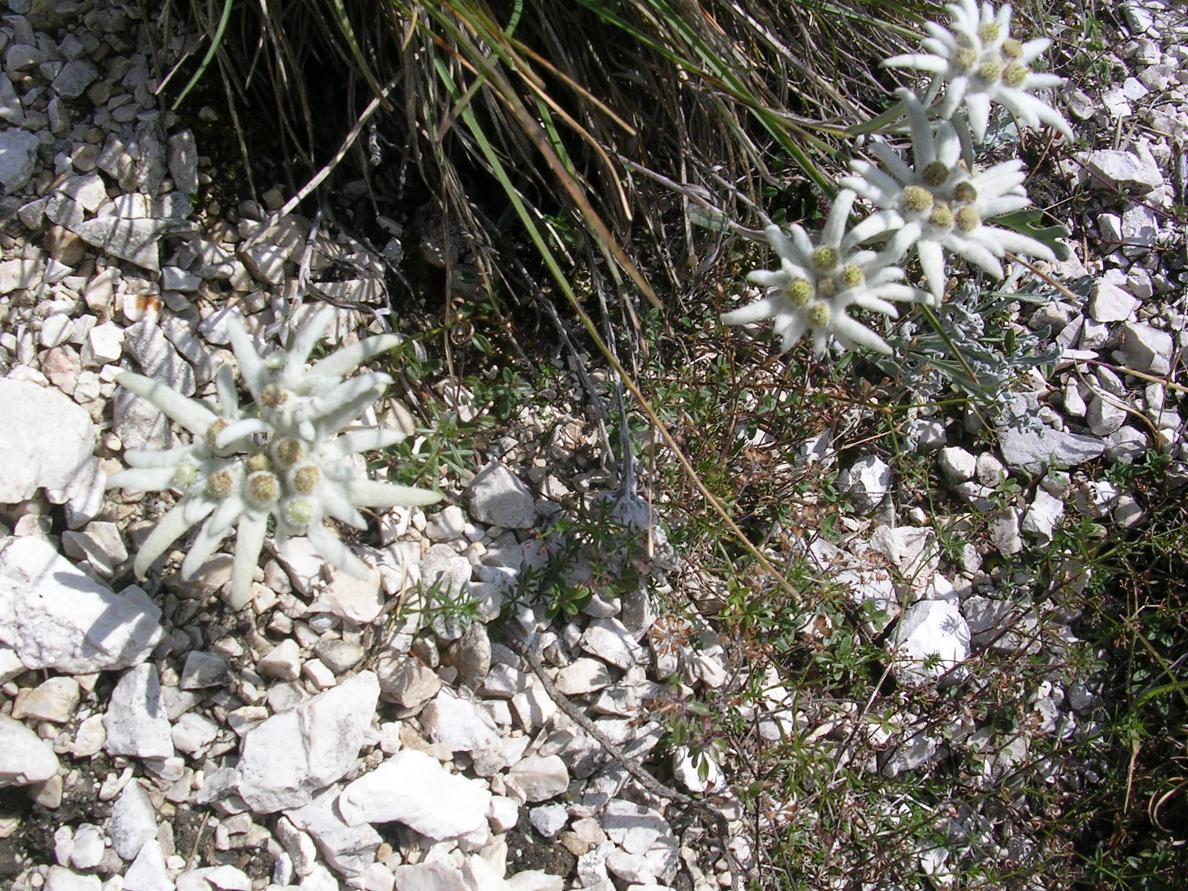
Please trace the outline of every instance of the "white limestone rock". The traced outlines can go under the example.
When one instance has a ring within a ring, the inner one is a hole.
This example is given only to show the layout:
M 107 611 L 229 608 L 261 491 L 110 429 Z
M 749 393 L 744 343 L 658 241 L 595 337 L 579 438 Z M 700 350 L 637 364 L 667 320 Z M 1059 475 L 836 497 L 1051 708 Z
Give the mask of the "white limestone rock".
M 1021 524 L 1021 528 L 1023 532 L 1035 535 L 1044 541 L 1050 541 L 1056 524 L 1064 513 L 1064 500 L 1056 497 L 1040 487 L 1036 492 L 1035 498 L 1024 515 Z
M 1010 397 L 1004 419 L 997 427 L 1000 450 L 1007 464 L 1031 472 L 1039 472 L 1049 467 L 1069 468 L 1102 456 L 1105 446 L 1097 437 L 1058 431 L 1045 425 L 1036 418 L 1038 404 L 1034 394 L 1017 394 Z
M 160 843 L 155 838 L 148 841 L 141 849 L 123 876 L 123 888 L 129 891 L 174 891 L 174 884 L 169 875 Z
M 937 455 L 938 467 L 949 483 L 960 483 L 973 479 L 976 469 L 976 456 L 961 447 L 947 447 L 941 449 Z
M 534 755 L 522 759 L 512 766 L 506 776 L 506 782 L 509 788 L 516 790 L 529 802 L 545 801 L 565 793 L 568 789 L 570 778 L 565 762 L 557 755 L 541 756 Z
M 32 536 L 0 540 L 0 642 L 12 648 L 27 668 L 55 670 L 80 674 L 127 668 L 145 660 L 162 637 L 159 609 L 138 586 L 130 586 L 119 595 L 60 556 L 47 540 Z
M 469 488 L 468 495 L 471 515 L 480 522 L 505 528 L 531 528 L 535 521 L 535 509 L 533 495 L 524 483 L 504 465 L 492 462 L 474 477 Z
M 558 691 L 567 696 L 577 696 L 605 688 L 613 682 L 606 665 L 600 660 L 589 658 L 579 658 L 558 672 L 555 682 Z
M 445 861 L 432 861 L 422 863 L 397 866 L 393 871 L 397 888 L 401 891 L 473 891 L 472 886 L 467 882 L 458 868 Z
M 838 480 L 839 488 L 848 495 L 857 510 L 864 513 L 872 511 L 880 504 L 892 487 L 893 475 L 891 468 L 877 456 L 869 455 L 860 458 L 840 474 Z
M 374 862 L 377 849 L 384 840 L 367 822 L 352 824 L 345 821 L 338 808 L 341 793 L 336 787 L 325 791 L 304 807 L 286 812 L 286 816 L 296 827 L 309 835 L 328 864 L 341 874 L 349 878 L 359 876 Z
M 117 216 L 89 219 L 72 230 L 87 243 L 116 258 L 125 260 L 150 271 L 156 272 L 160 271 L 159 244 L 161 239 L 167 235 L 194 230 L 194 225 L 171 219 L 129 218 Z
M 96 442 L 96 430 L 88 412 L 57 390 L 22 381 L 0 379 L 0 503 L 14 504 L 31 498 L 40 487 L 54 493 L 64 493 L 75 485 L 81 475 L 88 472 Z M 66 499 L 60 495 L 54 499 L 58 503 Z
M 492 796 L 482 782 L 449 773 L 434 758 L 412 749 L 401 751 L 384 762 L 379 767 L 347 785 L 339 797 L 337 809 L 348 825 L 398 822 L 429 838 L 440 840 L 465 835 L 485 827 Z
M 644 658 L 643 649 L 617 618 L 604 618 L 594 620 L 588 625 L 579 642 L 582 649 L 618 668 L 625 670 L 641 662 Z
M 175 753 L 172 740 L 171 727 L 161 700 L 161 689 L 156 666 L 147 662 L 127 671 L 113 690 L 104 719 L 107 736 L 105 748 L 109 754 L 148 759 L 163 759 L 173 757 Z
M 1140 301 L 1126 291 L 1111 282 L 1103 280 L 1097 283 L 1089 300 L 1088 309 L 1089 316 L 1095 321 L 1105 323 L 1110 322 L 1127 321 L 1139 307 Z
M 311 801 L 315 792 L 338 780 L 353 767 L 370 728 L 379 696 L 379 684 L 374 672 L 365 671 L 283 713 L 274 715 L 249 731 L 243 739 L 241 759 L 237 768 L 239 794 L 255 813 L 272 813 L 283 809 L 302 807 Z
M 1174 341 L 1170 334 L 1143 323 L 1131 323 L 1124 326 L 1122 331 L 1123 345 L 1128 365 L 1136 370 L 1164 376 L 1170 372 L 1170 364 L 1174 349 Z
M 969 656 L 970 631 L 957 605 L 947 601 L 924 600 L 916 603 L 906 609 L 896 630 L 892 645 L 895 673 L 899 681 L 913 687 L 926 684 L 945 676 L 955 680 L 959 677 L 957 665 Z
M 1154 158 L 1146 151 L 1143 156 L 1136 152 L 1121 150 L 1099 150 L 1090 152 L 1086 155 L 1084 162 L 1094 184 L 1114 187 L 1121 191 L 1133 194 L 1146 194 L 1162 186 L 1165 180 Z
M 108 831 L 114 851 L 125 861 L 133 860 L 148 841 L 157 836 L 157 826 L 154 807 L 148 794 L 138 780 L 133 780 L 126 785 L 113 806 Z
M 607 803 L 602 819 L 604 829 L 608 837 L 624 852 L 644 859 L 652 876 L 666 881 L 672 878 L 679 864 L 677 839 L 667 821 L 655 810 L 624 799 L 614 799 Z M 618 873 L 608 859 L 608 866 Z
M 468 752 L 472 758 L 475 772 L 480 776 L 491 776 L 506 767 L 508 763 L 497 729 L 487 711 L 471 700 L 460 697 L 451 690 L 443 687 L 425 708 L 420 717 L 422 727 L 431 741 L 448 745 L 453 752 Z
M 22 786 L 44 782 L 57 774 L 59 764 L 58 759 L 50 745 L 19 721 L 0 714 L 0 788 L 10 786 Z

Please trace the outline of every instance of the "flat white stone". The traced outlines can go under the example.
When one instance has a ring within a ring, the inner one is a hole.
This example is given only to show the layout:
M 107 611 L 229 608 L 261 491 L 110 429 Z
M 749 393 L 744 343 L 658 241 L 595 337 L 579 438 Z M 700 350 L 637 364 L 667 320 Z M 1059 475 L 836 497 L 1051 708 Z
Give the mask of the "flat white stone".
M 568 821 L 568 811 L 566 806 L 562 804 L 552 804 L 539 806 L 531 809 L 529 813 L 529 819 L 535 829 L 545 838 L 553 838 L 563 829 Z
M 1055 525 L 1064 513 L 1064 503 L 1062 499 L 1055 497 L 1042 488 L 1037 490 L 1034 500 L 1025 513 L 1021 523 L 1022 532 L 1033 534 L 1045 541 L 1051 540 Z
M 614 799 L 607 803 L 602 819 L 603 827 L 608 837 L 626 853 L 644 858 L 653 877 L 666 880 L 674 874 L 679 863 L 677 839 L 667 821 L 655 810 L 626 800 Z M 615 870 L 608 857 L 608 866 Z
M 119 594 L 62 558 L 49 542 L 38 537 L 0 539 L 0 642 L 12 648 L 28 669 L 50 669 L 78 674 L 126 668 L 144 661 L 161 639 L 160 610 L 139 587 L 131 586 Z
M 136 891 L 173 891 L 174 883 L 170 878 L 160 844 L 156 839 L 151 839 L 142 848 L 124 874 L 123 881 L 123 888 Z
M 43 887 L 45 891 L 100 891 L 102 886 L 99 877 L 94 875 L 81 875 L 60 866 L 51 866 Z
M 605 664 L 597 659 L 587 658 L 580 658 L 559 671 L 555 680 L 558 691 L 568 696 L 582 695 L 609 686 L 612 681 L 610 674 Z
M 159 247 L 160 240 L 167 235 L 193 230 L 192 224 L 182 223 L 175 219 L 134 219 L 114 217 L 99 217 L 86 221 L 75 227 L 73 231 L 89 244 L 116 258 L 125 260 L 143 268 L 155 272 L 160 270 Z
M 474 891 L 458 868 L 448 863 L 439 861 L 398 866 L 393 871 L 397 887 L 402 891 Z
M 30 499 L 40 487 L 55 492 L 65 492 L 87 470 L 96 442 L 95 427 L 88 412 L 57 390 L 26 382 L 0 379 L 0 503 L 11 504 Z
M 874 510 L 892 488 L 893 476 L 891 468 L 878 457 L 873 455 L 861 457 L 839 475 L 838 484 L 840 489 L 849 495 L 856 509 L 864 513 Z
M 522 759 L 510 768 L 506 776 L 508 787 L 518 790 L 528 802 L 544 801 L 565 793 L 568 789 L 570 778 L 565 762 L 557 755 L 548 756 L 532 756 Z
M 54 723 L 63 723 L 73 718 L 80 699 L 81 691 L 78 682 L 68 676 L 51 678 L 34 688 L 24 688 L 18 692 L 11 715 L 18 720 L 29 719 Z
M 1103 183 L 1107 187 L 1112 186 L 1122 191 L 1134 194 L 1146 194 L 1163 185 L 1164 179 L 1154 159 L 1149 153 L 1144 158 L 1135 152 L 1120 150 L 1099 150 L 1088 153 L 1084 162 L 1094 184 L 1100 187 Z
M 614 618 L 594 619 L 588 626 L 579 641 L 582 649 L 619 668 L 625 670 L 640 662 L 644 656 L 642 648 L 619 620 Z
M 1035 472 L 1051 467 L 1069 468 L 1101 456 L 1105 445 L 1096 437 L 1057 431 L 1035 420 L 1038 407 L 1033 397 L 1019 395 L 1011 399 L 1009 412 L 1014 419 L 1000 424 L 997 429 L 1000 449 L 1008 465 Z
M 22 723 L 4 715 L 0 715 L 0 787 L 28 785 L 43 782 L 56 775 L 59 764 L 58 759 L 50 745 L 42 740 Z
M 973 479 L 976 469 L 976 457 L 971 453 L 959 447 L 946 447 L 939 451 L 937 457 L 938 466 L 945 477 L 951 483 L 959 483 Z
M 353 767 L 369 730 L 379 696 L 379 684 L 374 672 L 365 671 L 283 713 L 275 715 L 248 731 L 243 740 L 242 755 L 238 766 L 240 795 L 255 813 L 267 813 L 308 804 L 316 791 L 338 780 Z
M 125 861 L 132 861 L 148 841 L 157 836 L 157 826 L 154 807 L 148 794 L 140 783 L 134 779 L 126 785 L 113 806 L 108 832 L 114 850 Z
M 342 875 L 352 877 L 360 875 L 375 861 L 375 854 L 383 839 L 368 823 L 348 824 L 339 812 L 340 793 L 336 786 L 325 791 L 304 807 L 286 812 L 287 817 L 295 827 L 309 834 L 328 864 Z M 313 864 L 303 864 L 311 873 Z
M 152 759 L 172 758 L 175 753 L 173 745 L 170 724 L 162 703 L 158 673 L 155 665 L 147 663 L 128 670 L 113 690 L 104 719 L 104 724 L 107 734 L 105 749 L 110 754 Z
M 470 753 L 475 771 L 479 776 L 491 776 L 508 765 L 498 732 L 487 712 L 471 700 L 462 698 L 449 689 L 442 688 L 420 714 L 421 725 L 431 741 L 448 745 L 452 751 Z
M 493 463 L 483 468 L 474 478 L 468 490 L 468 496 L 471 515 L 480 522 L 509 529 L 533 527 L 535 521 L 535 508 L 533 495 L 524 483 L 503 464 Z
M 1141 302 L 1126 291 L 1114 284 L 1104 280 L 1097 283 L 1089 300 L 1088 309 L 1089 317 L 1098 322 L 1115 322 L 1128 320 L 1139 306 Z
M 953 669 L 969 655 L 970 631 L 956 604 L 945 601 L 932 601 L 924 600 L 911 605 L 905 611 L 897 628 L 892 646 L 895 657 L 894 671 L 901 682 L 914 686 L 931 682 L 952 671 L 951 678 L 958 675 Z
M 1167 375 L 1170 371 L 1170 362 L 1174 349 L 1174 343 L 1170 334 L 1143 323 L 1131 323 L 1123 327 L 1123 348 L 1126 354 L 1128 364 L 1135 369 L 1158 375 Z
M 473 832 L 486 825 L 486 816 L 491 804 L 491 795 L 483 783 L 447 772 L 436 760 L 417 750 L 403 750 L 385 761 L 375 770 L 347 785 L 338 800 L 338 810 L 347 824 L 399 822 L 419 833 L 435 840 L 452 838 Z
M 275 646 L 257 662 L 257 669 L 262 675 L 288 681 L 296 680 L 300 675 L 301 664 L 300 647 L 296 640 L 288 638 Z

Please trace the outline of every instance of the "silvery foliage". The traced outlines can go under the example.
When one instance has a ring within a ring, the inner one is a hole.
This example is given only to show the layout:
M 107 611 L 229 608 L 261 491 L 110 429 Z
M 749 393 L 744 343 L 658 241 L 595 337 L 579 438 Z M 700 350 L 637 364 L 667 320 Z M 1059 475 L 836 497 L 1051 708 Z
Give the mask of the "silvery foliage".
M 144 541 L 133 563 L 139 578 L 182 535 L 201 522 L 181 567 L 182 579 L 190 579 L 234 529 L 237 535 L 231 582 L 231 606 L 237 610 L 250 600 L 252 579 L 271 519 L 278 546 L 291 536 L 306 536 L 321 557 L 355 576 L 366 577 L 367 567 L 323 521 L 331 518 L 361 530 L 367 527 L 360 509 L 431 504 L 441 499 L 440 493 L 370 480 L 358 467 L 360 453 L 389 446 L 403 439 L 402 431 L 370 427 L 346 430 L 380 397 L 392 379 L 384 373 L 367 373 L 348 377 L 360 364 L 397 346 L 400 338 L 389 334 L 364 339 L 310 365 L 307 360 L 333 318 L 333 308 L 308 312 L 289 349 L 262 353 L 242 325 L 231 323 L 231 344 L 253 402 L 241 409 L 231 370 L 223 365 L 215 375 L 217 407 L 186 397 L 152 379 L 128 371 L 117 376 L 118 383 L 155 406 L 194 436 L 189 444 L 163 451 L 129 451 L 124 456 L 129 468 L 113 475 L 107 485 L 138 491 L 176 490 L 182 496 Z
M 776 226 L 768 226 L 765 235 L 782 263 L 780 269 L 753 271 L 747 278 L 767 288 L 763 299 L 721 316 L 725 324 L 742 324 L 773 318 L 784 351 L 810 333 L 816 356 L 822 357 L 832 342 L 844 349 L 860 346 L 885 354 L 892 352 L 883 337 L 846 314 L 851 306 L 897 317 L 887 300 L 904 300 L 939 305 L 949 280 L 945 252 L 955 254 L 996 278 L 1004 277 L 1003 259 L 1010 253 L 1055 262 L 1056 256 L 1046 244 L 1014 230 L 993 225 L 993 219 L 1030 207 L 1022 162 L 1015 159 L 980 170 L 974 162 L 971 133 L 980 143 L 985 136 L 992 101 L 1005 106 L 1029 126 L 1052 125 L 1071 138 L 1071 131 L 1062 117 L 1027 91 L 1057 86 L 1061 79 L 1032 71 L 1030 66 L 1051 42 L 1044 39 L 1022 43 L 1010 35 L 1011 7 L 964 0 L 946 6 L 952 16 L 952 30 L 928 22 L 927 54 L 893 57 L 885 65 L 927 71 L 935 76 L 922 97 L 900 90 L 900 107 L 907 116 L 913 152 L 911 165 L 886 142 L 874 141 L 869 150 L 879 163 L 855 159 L 821 234 L 813 238 L 793 224 L 790 239 Z M 845 287 L 846 259 L 824 271 L 811 262 L 828 246 L 843 254 L 880 239 L 883 247 L 861 251 L 875 267 L 866 271 L 849 259 L 849 278 L 857 287 Z M 929 289 L 926 293 L 898 283 L 904 276 L 899 263 L 910 250 L 915 252 Z M 848 218 L 856 194 L 873 206 L 874 212 L 847 231 Z M 870 292 L 869 282 L 895 282 L 896 291 Z M 827 272 L 824 282 L 812 275 Z

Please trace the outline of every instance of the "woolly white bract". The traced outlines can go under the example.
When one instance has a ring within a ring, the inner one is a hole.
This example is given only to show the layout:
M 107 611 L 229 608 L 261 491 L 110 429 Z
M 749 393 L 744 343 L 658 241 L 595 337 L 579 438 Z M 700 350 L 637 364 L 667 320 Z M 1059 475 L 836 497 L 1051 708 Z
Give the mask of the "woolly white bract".
M 840 181 L 884 212 L 896 212 L 903 223 L 893 242 L 903 252 L 914 246 L 934 300 L 943 298 L 946 280 L 943 250 L 949 250 L 1000 279 L 1004 275 L 1000 259 L 1009 251 L 1054 262 L 1056 258 L 1047 245 L 1013 230 L 988 225 L 985 221 L 1029 206 L 1022 161 L 1014 160 L 1000 163 L 984 171 L 970 170 L 961 159 L 961 143 L 953 124 L 942 120 L 933 127 L 920 101 L 905 91 L 900 93 L 909 113 L 914 166 L 910 167 L 886 143 L 874 142 L 869 148 L 883 167 L 859 159 L 850 163 L 855 175 Z
M 1036 128 L 1045 123 L 1072 139 L 1071 127 L 1059 112 L 1034 95 L 1033 91 L 1058 87 L 1064 80 L 1051 74 L 1033 71 L 1031 65 L 1050 46 L 1050 39 L 1042 38 L 1021 42 L 1010 34 L 1012 7 L 1006 3 L 996 12 L 989 2 L 979 5 L 973 0 L 963 0 L 946 5 L 953 19 L 949 30 L 932 21 L 924 24 L 930 35 L 922 45 L 929 52 L 896 56 L 884 61 L 884 66 L 915 69 L 933 74 L 932 96 L 942 85 L 946 88 L 938 112 L 941 117 L 948 118 L 963 107 L 976 142 L 984 141 L 993 102 L 1006 107 L 1028 126 Z
M 788 236 L 775 224 L 766 228 L 767 240 L 780 259 L 780 269 L 752 271 L 747 279 L 768 289 L 765 298 L 721 316 L 726 325 L 740 325 L 773 318 L 775 333 L 781 337 L 782 350 L 790 350 L 807 332 L 811 337 L 815 354 L 823 357 L 832 337 L 844 348 L 864 347 L 888 355 L 893 351 L 880 336 L 847 314 L 847 310 L 854 306 L 896 318 L 898 313 L 891 301 L 926 301 L 929 295 L 902 283 L 904 272 L 894 265 L 897 254 L 859 249 L 860 244 L 903 225 L 895 210 L 873 215 L 846 233 L 845 228 L 856 193 L 847 190 L 840 193 L 815 244 L 801 226 L 792 224 Z
M 126 372 L 117 377 L 120 384 L 153 404 L 196 437 L 191 444 L 165 451 L 130 451 L 124 456 L 130 468 L 111 476 L 107 485 L 142 491 L 179 490 L 183 495 L 147 538 L 133 561 L 136 574 L 142 578 L 152 563 L 193 526 L 203 522 L 182 564 L 182 579 L 190 579 L 234 528 L 237 534 L 231 582 L 231 605 L 238 610 L 250 600 L 252 576 L 272 518 L 276 542 L 303 534 L 326 561 L 359 577 L 368 569 L 324 523 L 328 517 L 364 530 L 367 523 L 358 508 L 427 505 L 440 500 L 440 493 L 374 481 L 356 470 L 356 454 L 393 445 L 404 437 L 400 431 L 369 427 L 342 433 L 380 397 L 392 378 L 376 373 L 345 378 L 365 360 L 393 348 L 400 340 L 393 335 L 372 336 L 307 367 L 307 359 L 334 315 L 330 307 L 309 314 L 289 349 L 262 356 L 245 330 L 236 323 L 230 328 L 232 347 L 256 406 L 249 414 L 240 410 L 230 369 L 223 366 L 216 375 L 217 411 L 142 375 Z

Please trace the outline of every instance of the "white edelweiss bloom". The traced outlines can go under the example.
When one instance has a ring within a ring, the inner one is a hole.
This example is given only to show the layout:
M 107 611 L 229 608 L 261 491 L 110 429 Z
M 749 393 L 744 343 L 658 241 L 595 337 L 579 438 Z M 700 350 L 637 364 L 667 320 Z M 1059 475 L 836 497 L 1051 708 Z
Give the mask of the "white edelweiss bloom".
M 950 250 L 999 279 L 1004 276 L 1000 260 L 1007 251 L 1055 262 L 1055 255 L 1045 244 L 1012 230 L 990 225 L 983 222 L 1031 205 L 1023 186 L 1026 175 L 1018 159 L 997 164 L 984 171 L 970 171 L 961 159 L 960 139 L 952 123 L 941 120 L 934 129 L 921 103 L 906 91 L 901 91 L 910 120 L 914 167 L 910 167 L 885 143 L 874 142 L 868 147 L 883 167 L 859 159 L 850 163 L 856 175 L 841 179 L 842 184 L 887 213 L 898 213 L 903 227 L 896 233 L 888 250 L 899 256 L 914 246 L 934 300 L 941 301 L 947 283 L 943 250 Z
M 847 232 L 845 228 L 856 193 L 847 189 L 839 193 L 823 229 L 815 244 L 800 225 L 792 224 L 789 238 L 778 226 L 772 225 L 765 230 L 768 242 L 780 258 L 780 269 L 752 271 L 747 280 L 769 289 L 763 299 L 722 315 L 723 323 L 735 326 L 772 318 L 784 352 L 790 349 L 807 333 L 811 336 L 816 357 L 824 356 L 831 336 L 844 348 L 864 347 L 888 355 L 893 351 L 882 338 L 846 313 L 852 305 L 895 318 L 899 315 L 891 300 L 924 302 L 929 299 L 926 293 L 902 283 L 904 274 L 889 253 L 860 249 L 858 245 L 902 226 L 902 220 L 893 208 L 870 216 Z
M 364 530 L 367 522 L 358 508 L 428 505 L 442 499 L 437 492 L 369 480 L 359 453 L 391 446 L 404 438 L 403 432 L 370 427 L 343 433 L 380 395 L 392 378 L 383 374 L 364 374 L 344 381 L 362 362 L 396 345 L 400 339 L 391 335 L 368 338 L 307 367 L 306 360 L 328 325 L 333 310 L 314 312 L 296 334 L 291 349 L 263 357 L 242 327 L 232 327 L 232 344 L 257 406 L 250 416 L 240 411 L 230 370 L 224 365 L 215 376 L 220 412 L 140 375 L 124 373 L 118 379 L 123 386 L 153 403 L 196 437 L 191 444 L 162 452 L 127 452 L 128 469 L 111 476 L 108 485 L 146 491 L 181 490 L 182 496 L 144 542 L 133 565 L 142 578 L 152 563 L 189 529 L 204 520 L 182 564 L 182 579 L 190 579 L 234 528 L 236 535 L 229 605 L 238 610 L 250 600 L 252 578 L 272 517 L 278 540 L 304 534 L 324 559 L 347 572 L 366 578 L 367 568 L 323 521 L 330 518 Z
M 1073 136 L 1070 126 L 1058 111 L 1032 93 L 1059 86 L 1064 79 L 1047 73 L 1033 71 L 1031 66 L 1047 49 L 1052 41 L 1045 37 L 1022 42 L 1010 35 L 1012 7 L 1005 3 L 996 13 L 991 3 L 961 0 L 946 6 L 952 17 L 951 28 L 947 29 L 933 22 L 924 23 L 930 35 L 923 42 L 925 53 L 899 55 L 883 61 L 883 66 L 921 70 L 933 74 L 932 95 L 943 85 L 947 88 L 937 112 L 949 119 L 959 107 L 964 107 L 975 141 L 984 141 L 992 103 L 1003 105 L 1028 126 L 1038 129 L 1043 123 L 1055 128 L 1071 140 Z

